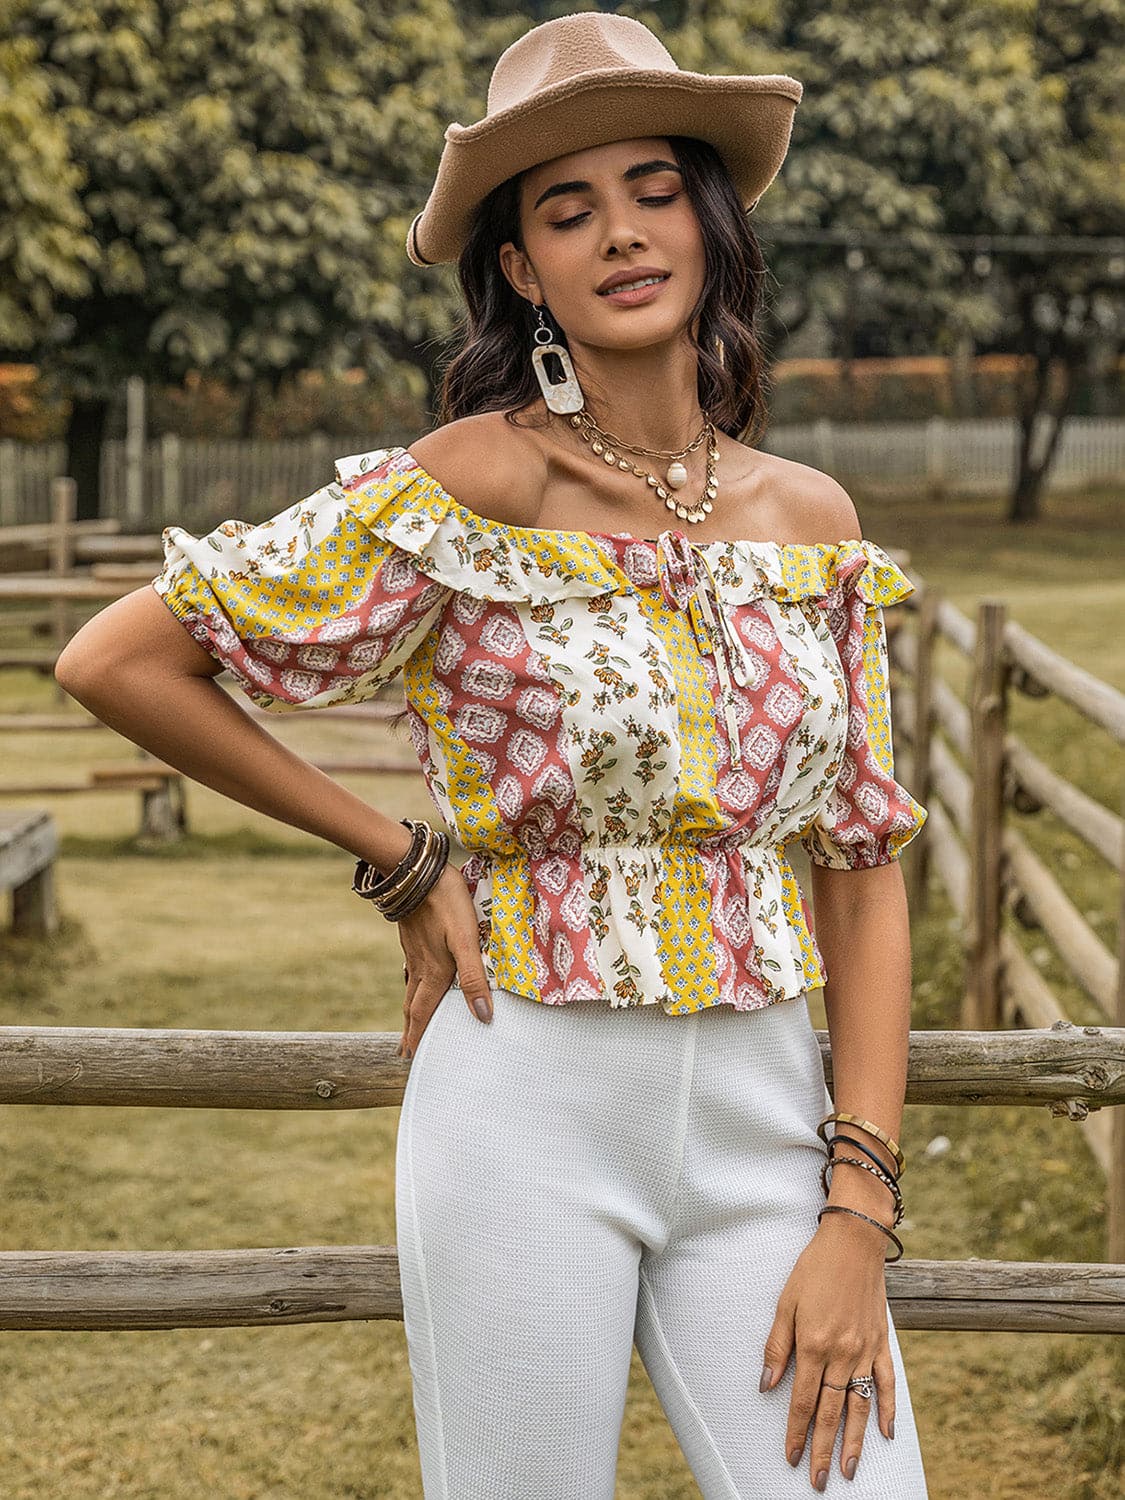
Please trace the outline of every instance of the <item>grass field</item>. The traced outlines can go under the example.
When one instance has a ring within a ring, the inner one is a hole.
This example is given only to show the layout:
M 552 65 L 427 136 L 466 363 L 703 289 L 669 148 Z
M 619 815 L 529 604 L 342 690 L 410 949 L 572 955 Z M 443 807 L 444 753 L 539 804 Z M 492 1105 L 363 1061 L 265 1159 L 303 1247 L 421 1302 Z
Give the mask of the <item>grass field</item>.
M 193 785 L 188 795 L 193 836 L 174 851 L 140 853 L 131 842 L 138 812 L 134 793 L 58 799 L 52 808 L 65 838 L 59 876 L 66 925 L 50 946 L 0 938 L 0 1024 L 399 1031 L 401 992 L 395 931 L 349 896 L 350 857 Z M 421 1495 L 403 1326 L 377 1322 L 299 1327 L 108 1334 L 0 1334 L 0 1498 L 7 1500 L 416 1500 Z M 0 1248 L 172 1249 L 330 1243 L 394 1243 L 393 1162 L 398 1109 L 334 1113 L 0 1108 Z M 933 1499 L 1107 1500 L 1119 1494 L 1125 1439 L 1125 1362 L 1117 1340 L 1092 1336 L 901 1333 Z M 1104 1258 L 1104 1183 L 1076 1127 L 1038 1110 L 909 1107 L 904 1122 L 908 1257 L 1099 1261 Z M 1125 531 L 1120 493 L 1053 498 L 1041 525 L 1016 531 L 995 523 L 996 504 L 858 500 L 866 536 L 910 551 L 912 565 L 968 611 L 979 597 L 1005 598 L 1015 619 L 1086 668 L 1125 690 Z M 635 1353 L 618 1466 L 620 1500 L 688 1500 L 698 1492 Z M 1106 737 L 1052 700 L 1016 702 L 1012 724 L 1045 759 L 1109 805 L 1119 808 L 1125 762 Z M 938 891 L 913 932 L 915 1028 L 956 1026 L 961 978 L 958 931 Z M 1115 943 L 1118 886 L 1073 838 L 1043 817 L 1020 822 L 1108 945 Z M 111 733 L 0 736 L 0 780 L 27 780 L 133 754 Z M 277 728 L 307 754 L 371 745 L 371 732 L 310 717 Z M 348 779 L 360 792 L 399 816 L 432 810 L 418 778 Z M 52 683 L 27 673 L 0 675 L 0 711 L 52 708 Z M 1026 945 L 1077 1020 L 1096 1020 L 1092 1004 L 1067 983 L 1044 938 Z M 925 1145 L 944 1134 L 948 1153 L 927 1159 Z M 846 1494 L 847 1481 L 834 1471 L 828 1492 Z M 942 666 L 956 680 L 961 665 L 949 654 Z

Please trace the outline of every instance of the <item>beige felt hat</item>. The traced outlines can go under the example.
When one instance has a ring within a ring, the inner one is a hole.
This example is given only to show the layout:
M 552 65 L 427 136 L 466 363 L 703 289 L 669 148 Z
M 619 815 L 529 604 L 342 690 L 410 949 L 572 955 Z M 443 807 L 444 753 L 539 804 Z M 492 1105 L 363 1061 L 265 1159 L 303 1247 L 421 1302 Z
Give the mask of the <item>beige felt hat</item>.
M 621 15 L 590 12 L 559 17 L 532 28 L 502 53 L 491 75 L 485 118 L 470 126 L 449 124 L 435 181 L 424 209 L 414 219 L 407 237 L 407 254 L 417 266 L 456 261 L 466 241 L 476 209 L 489 192 L 515 174 L 565 154 L 622 139 L 683 134 L 711 143 L 723 157 L 747 211 L 752 209 L 776 175 L 787 152 L 796 107 L 802 96 L 803 84 L 788 75 L 709 75 L 681 70 L 658 38 L 642 23 Z

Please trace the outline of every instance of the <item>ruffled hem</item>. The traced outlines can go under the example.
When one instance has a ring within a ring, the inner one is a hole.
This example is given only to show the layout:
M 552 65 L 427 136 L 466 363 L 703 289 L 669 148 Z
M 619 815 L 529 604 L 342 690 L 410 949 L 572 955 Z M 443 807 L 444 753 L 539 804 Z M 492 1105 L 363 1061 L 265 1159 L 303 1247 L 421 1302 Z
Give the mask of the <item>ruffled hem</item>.
M 414 556 L 417 569 L 449 588 L 483 600 L 535 603 L 635 590 L 627 555 L 634 547 L 651 551 L 654 541 L 622 534 L 517 527 L 480 516 L 456 500 L 403 447 L 390 447 L 336 459 L 335 472 L 356 518 L 374 533 Z M 769 597 L 784 604 L 826 600 L 838 589 L 855 592 L 871 606 L 889 606 L 914 592 L 914 584 L 880 546 L 866 538 L 814 544 L 746 541 L 693 542 L 682 530 L 669 529 L 654 540 L 686 539 L 692 555 L 704 558 L 725 602 L 735 605 Z
M 772 846 L 700 846 L 671 843 L 663 845 L 584 845 L 570 854 L 554 850 L 534 859 L 514 850 L 505 856 L 476 850 L 462 868 L 477 914 L 482 958 L 489 984 L 548 1005 L 599 999 L 614 1009 L 657 1003 L 670 1015 L 687 1014 L 722 1003 L 747 1011 L 798 996 L 827 982 L 822 959 L 808 922 L 805 904 L 783 849 Z

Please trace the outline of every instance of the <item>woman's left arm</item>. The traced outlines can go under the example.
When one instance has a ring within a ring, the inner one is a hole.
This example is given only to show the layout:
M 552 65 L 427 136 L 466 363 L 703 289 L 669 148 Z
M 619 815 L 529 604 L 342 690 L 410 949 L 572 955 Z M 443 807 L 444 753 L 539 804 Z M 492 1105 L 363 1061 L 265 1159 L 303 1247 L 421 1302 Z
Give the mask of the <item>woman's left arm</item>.
M 891 1243 L 880 1229 L 849 1213 L 825 1214 L 785 1285 L 764 1351 L 764 1364 L 773 1372 L 763 1391 L 776 1384 L 795 1350 L 796 1362 L 786 1437 L 786 1455 L 795 1467 L 800 1461 L 811 1422 L 810 1479 L 816 1489 L 818 1474 L 828 1471 L 841 1416 L 846 1418 L 840 1465 L 846 1476 L 851 1460 L 859 1461 L 871 1402 L 842 1388 L 853 1375 L 874 1374 L 879 1425 L 885 1437 L 893 1437 L 894 1375 L 888 1340 L 884 1262 Z M 909 1042 L 911 967 L 907 901 L 898 859 L 869 868 L 841 870 L 812 864 L 812 889 L 816 936 L 830 978 L 824 992 L 833 1066 L 832 1097 L 836 1108 L 872 1121 L 898 1141 L 904 1101 Z M 828 1202 L 847 1206 L 892 1227 L 894 1203 L 889 1190 L 872 1173 L 845 1163 L 832 1169 Z M 869 1148 L 893 1175 L 897 1169 L 886 1146 L 868 1132 L 850 1124 L 840 1129 Z

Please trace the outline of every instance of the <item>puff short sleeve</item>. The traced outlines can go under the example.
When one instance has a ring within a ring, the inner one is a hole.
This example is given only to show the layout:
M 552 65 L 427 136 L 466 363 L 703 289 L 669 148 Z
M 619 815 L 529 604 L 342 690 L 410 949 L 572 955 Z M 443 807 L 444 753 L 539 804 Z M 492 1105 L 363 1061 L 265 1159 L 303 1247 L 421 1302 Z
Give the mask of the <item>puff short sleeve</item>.
M 396 676 L 428 633 L 451 591 L 418 569 L 415 558 L 369 524 L 371 503 L 357 505 L 347 471 L 337 464 L 337 480 L 260 524 L 228 519 L 201 538 L 173 525 L 162 532 L 165 566 L 151 585 L 196 640 L 229 670 L 240 688 L 262 709 L 284 711 L 363 701 Z
M 839 770 L 833 790 L 810 824 L 802 832 L 799 839 L 813 864 L 836 869 L 863 869 L 891 863 L 921 829 L 928 813 L 894 777 L 888 656 L 883 605 L 895 603 L 913 591 L 913 585 L 892 561 L 872 547 L 863 546 L 841 566 L 823 605 L 828 626 L 838 651 L 846 692 L 847 727 Z

